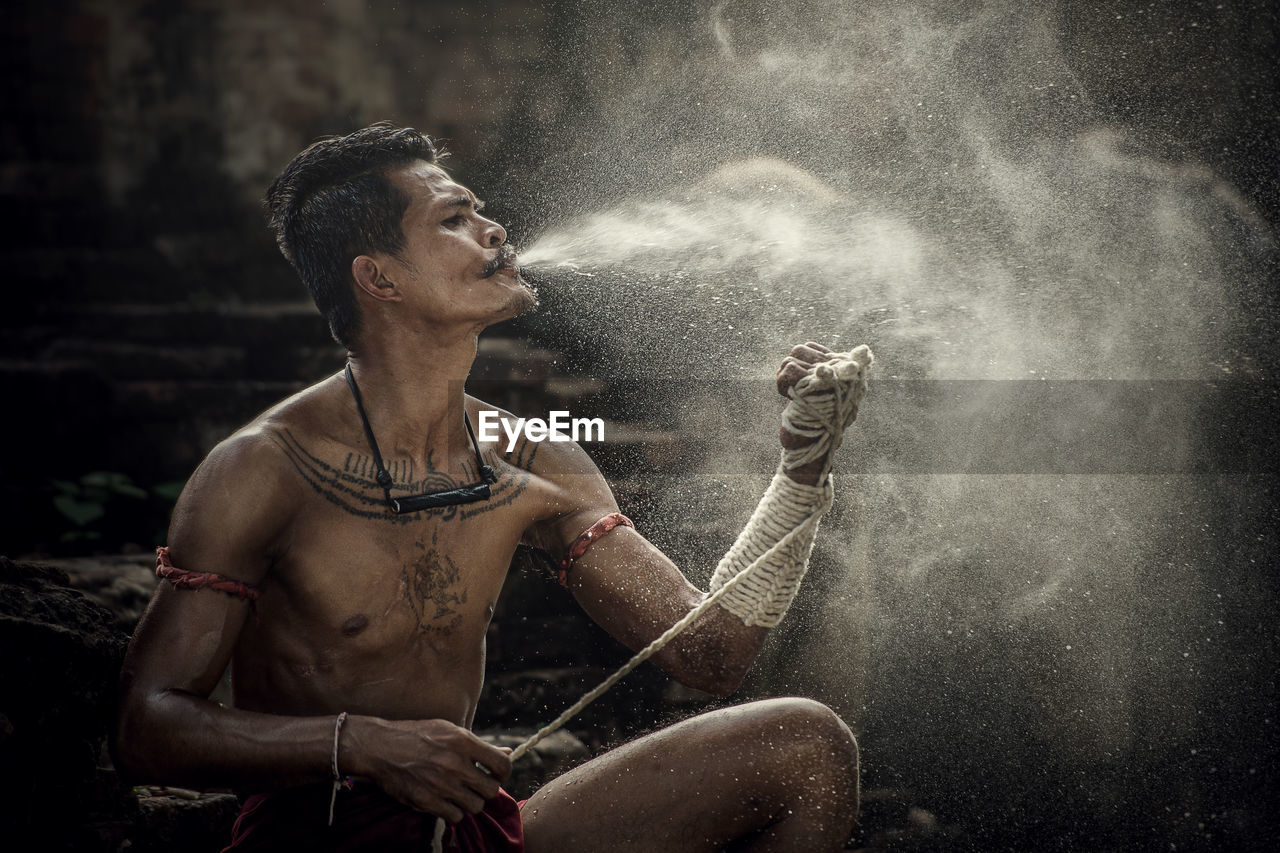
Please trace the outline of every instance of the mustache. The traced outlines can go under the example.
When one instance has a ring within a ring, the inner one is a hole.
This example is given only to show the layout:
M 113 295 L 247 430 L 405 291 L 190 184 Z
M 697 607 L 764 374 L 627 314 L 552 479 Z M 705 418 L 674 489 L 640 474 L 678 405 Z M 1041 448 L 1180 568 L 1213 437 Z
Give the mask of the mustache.
M 517 252 L 506 243 L 499 247 L 498 252 L 492 260 L 486 265 L 481 277 L 486 278 L 493 276 L 500 269 L 506 267 L 519 269 L 516 264 Z

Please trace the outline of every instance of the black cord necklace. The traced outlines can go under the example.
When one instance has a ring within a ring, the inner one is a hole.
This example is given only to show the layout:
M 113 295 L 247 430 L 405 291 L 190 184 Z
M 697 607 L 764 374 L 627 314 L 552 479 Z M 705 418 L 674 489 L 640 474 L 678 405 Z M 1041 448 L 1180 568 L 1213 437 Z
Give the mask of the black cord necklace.
M 398 498 L 393 498 L 389 492 L 394 481 L 385 467 L 373 432 L 362 403 L 361 395 L 349 362 L 345 369 L 346 381 L 352 392 L 358 413 L 377 468 L 376 481 L 384 492 L 387 504 L 396 515 L 411 513 L 433 508 L 471 503 L 486 500 L 491 497 L 490 485 L 497 482 L 497 477 L 492 468 L 484 463 L 475 436 L 464 408 L 463 417 L 465 427 L 474 451 L 481 481 L 473 484 Z

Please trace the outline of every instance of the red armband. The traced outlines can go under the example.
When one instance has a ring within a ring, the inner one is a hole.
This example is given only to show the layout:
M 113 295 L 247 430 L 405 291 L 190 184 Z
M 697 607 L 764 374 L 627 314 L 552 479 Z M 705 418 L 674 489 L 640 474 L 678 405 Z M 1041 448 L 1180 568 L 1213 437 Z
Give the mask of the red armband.
M 560 564 L 558 574 L 560 584 L 567 588 L 568 573 L 575 561 L 579 559 L 597 539 L 618 526 L 626 526 L 634 529 L 635 525 L 630 519 L 620 513 L 611 513 L 602 518 L 574 540 Z
M 212 572 L 198 572 L 185 570 L 174 566 L 171 561 L 168 547 L 162 546 L 156 549 L 157 559 L 157 576 L 167 581 L 176 589 L 187 589 L 194 590 L 209 588 L 249 601 L 251 606 L 259 599 L 261 593 L 256 587 Z

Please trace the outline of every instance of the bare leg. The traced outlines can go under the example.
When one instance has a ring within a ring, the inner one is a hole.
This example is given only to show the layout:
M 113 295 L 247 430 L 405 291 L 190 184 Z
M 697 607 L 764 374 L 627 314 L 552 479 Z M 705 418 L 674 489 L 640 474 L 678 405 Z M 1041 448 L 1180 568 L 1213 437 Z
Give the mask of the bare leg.
M 522 813 L 529 853 L 576 851 L 715 851 L 730 845 L 735 850 L 786 850 L 811 852 L 842 850 L 858 811 L 858 749 L 849 728 L 828 707 L 806 699 L 772 699 L 704 714 L 622 746 L 562 776 L 540 789 L 525 806 Z

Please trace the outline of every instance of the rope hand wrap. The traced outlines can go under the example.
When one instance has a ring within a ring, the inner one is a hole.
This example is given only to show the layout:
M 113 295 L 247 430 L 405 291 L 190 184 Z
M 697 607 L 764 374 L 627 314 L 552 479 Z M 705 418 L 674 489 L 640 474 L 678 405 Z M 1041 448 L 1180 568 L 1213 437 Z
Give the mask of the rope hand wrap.
M 816 533 L 819 514 L 815 514 L 783 535 L 737 574 L 723 579 L 718 589 L 713 582 L 711 591 L 705 599 L 600 684 L 513 750 L 509 759 L 517 761 L 546 737 L 561 727 L 643 662 L 663 648 L 676 636 L 748 579 L 752 579 L 756 570 L 785 550 L 803 551 L 806 558 L 812 547 L 812 534 Z M 832 354 L 824 365 L 831 369 L 821 380 L 806 383 L 807 376 L 796 384 L 788 411 L 796 408 L 797 388 L 801 400 L 800 413 L 788 418 L 785 412 L 783 422 L 790 428 L 807 429 L 806 421 L 827 411 L 832 420 L 816 422 L 829 424 L 836 437 L 816 444 L 833 448 L 840 445 L 839 433 L 851 422 L 866 389 L 865 372 L 874 360 L 868 347 L 861 346 L 847 354 Z M 828 474 L 832 459 L 828 455 L 819 481 L 826 483 L 820 490 L 827 495 L 831 488 Z M 792 544 L 802 536 L 810 537 L 808 545 Z M 844 365 L 853 361 L 858 367 L 857 372 Z M 805 566 L 794 581 L 797 588 Z M 801 454 L 816 459 L 817 453 Z M 787 457 L 784 452 L 783 467 L 787 468 Z M 808 394 L 816 395 L 816 399 L 806 400 Z M 730 554 L 739 546 L 736 542 Z M 799 488 L 817 488 L 795 485 Z M 745 545 L 741 553 L 748 552 Z
M 733 582 L 733 588 L 722 597 L 720 604 L 748 625 L 777 626 L 795 597 L 807 568 L 821 518 L 833 503 L 833 484 L 829 472 L 831 456 L 841 444 L 844 430 L 852 423 L 866 391 L 866 373 L 874 358 L 869 349 L 864 345 L 846 354 L 834 354 L 791 388 L 791 402 L 783 414 L 783 426 L 797 436 L 815 439 L 803 447 L 783 449 L 780 468 L 743 531 L 715 570 L 709 587 L 712 594 Z M 820 486 L 808 486 L 794 482 L 785 472 L 825 458 Z
M 742 576 L 718 603 L 748 625 L 776 626 L 782 619 L 795 596 L 807 567 L 821 517 L 833 502 L 832 478 L 828 475 L 823 486 L 808 486 L 797 483 L 779 469 L 743 531 L 716 568 L 710 583 L 710 592 L 715 592 Z

